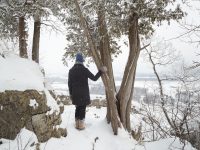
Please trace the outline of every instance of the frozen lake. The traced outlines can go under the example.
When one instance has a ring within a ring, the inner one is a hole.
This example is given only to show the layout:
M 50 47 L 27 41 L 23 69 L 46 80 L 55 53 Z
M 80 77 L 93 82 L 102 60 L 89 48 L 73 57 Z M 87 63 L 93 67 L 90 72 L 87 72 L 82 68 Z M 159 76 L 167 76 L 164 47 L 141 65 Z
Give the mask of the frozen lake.
M 158 87 L 158 83 L 155 79 L 151 78 L 138 78 L 140 79 L 136 79 L 134 87 L 135 87 L 135 91 L 139 91 L 137 90 L 139 89 L 144 91 L 145 89 L 149 92 L 158 94 L 159 92 Z M 62 95 L 69 95 L 68 88 L 67 79 L 63 78 L 57 78 L 53 77 L 55 78 L 49 78 L 47 79 L 52 88 L 57 94 Z M 98 82 L 89 81 L 90 92 L 91 96 L 92 99 L 99 98 L 103 98 L 105 97 L 104 88 L 103 84 L 101 80 L 96 81 Z M 176 90 L 180 85 L 181 84 L 176 81 L 164 81 L 163 84 L 164 93 L 166 93 L 168 95 L 174 96 L 176 92 Z M 118 89 L 121 83 L 119 80 L 115 82 L 117 89 Z

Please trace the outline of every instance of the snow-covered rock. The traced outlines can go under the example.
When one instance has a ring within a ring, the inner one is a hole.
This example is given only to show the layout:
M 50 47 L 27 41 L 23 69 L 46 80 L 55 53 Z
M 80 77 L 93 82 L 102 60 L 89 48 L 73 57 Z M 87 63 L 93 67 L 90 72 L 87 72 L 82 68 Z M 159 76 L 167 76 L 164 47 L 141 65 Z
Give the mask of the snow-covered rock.
M 66 129 L 54 128 L 61 123 L 60 108 L 57 103 L 55 99 L 51 96 L 50 92 L 45 88 L 44 83 L 44 77 L 42 73 L 38 64 L 34 62 L 27 59 L 21 58 L 13 54 L 8 55 L 0 56 L 0 66 L 1 70 L 0 79 L 0 129 L 0 138 L 15 139 L 20 130 L 25 127 L 36 134 L 38 141 L 43 142 L 48 140 L 49 138 L 54 137 L 66 136 L 67 132 Z

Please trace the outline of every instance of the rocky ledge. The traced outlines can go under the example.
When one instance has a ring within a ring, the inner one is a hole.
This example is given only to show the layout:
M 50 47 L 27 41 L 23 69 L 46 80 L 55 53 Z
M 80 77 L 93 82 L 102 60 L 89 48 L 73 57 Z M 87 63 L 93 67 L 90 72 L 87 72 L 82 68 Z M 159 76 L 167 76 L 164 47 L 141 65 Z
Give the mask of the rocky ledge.
M 58 128 L 57 127 L 61 122 L 61 114 L 63 109 L 61 108 L 60 107 L 60 112 L 54 112 L 50 114 L 48 113 L 50 109 L 47 105 L 47 100 L 46 96 L 44 92 L 39 92 L 35 90 L 28 90 L 24 91 L 9 91 L 1 92 L 0 95 L 0 138 L 12 139 L 16 139 L 15 138 L 22 128 L 26 128 L 29 130 L 33 131 L 36 135 L 38 139 L 39 142 L 44 142 L 51 138 L 52 137 L 56 137 L 58 138 L 62 136 L 67 136 L 67 131 L 66 129 Z

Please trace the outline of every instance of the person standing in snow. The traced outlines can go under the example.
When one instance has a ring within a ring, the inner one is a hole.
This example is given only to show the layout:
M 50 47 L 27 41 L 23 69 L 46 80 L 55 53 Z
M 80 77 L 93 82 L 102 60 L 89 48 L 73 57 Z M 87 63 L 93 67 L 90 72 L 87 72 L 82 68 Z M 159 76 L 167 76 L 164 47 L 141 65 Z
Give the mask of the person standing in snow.
M 75 65 L 69 70 L 68 79 L 68 85 L 70 97 L 72 101 L 72 104 L 74 104 L 76 108 L 75 109 L 75 127 L 80 130 L 85 129 L 84 119 L 85 119 L 86 110 L 86 106 L 90 104 L 91 103 L 90 98 L 89 88 L 88 83 L 88 78 L 94 81 L 96 81 L 101 75 L 101 74 L 106 72 L 107 70 L 107 68 L 105 66 L 101 67 L 97 74 L 95 75 L 94 75 L 83 65 L 84 59 L 82 53 L 78 53 L 76 54 L 76 58 Z

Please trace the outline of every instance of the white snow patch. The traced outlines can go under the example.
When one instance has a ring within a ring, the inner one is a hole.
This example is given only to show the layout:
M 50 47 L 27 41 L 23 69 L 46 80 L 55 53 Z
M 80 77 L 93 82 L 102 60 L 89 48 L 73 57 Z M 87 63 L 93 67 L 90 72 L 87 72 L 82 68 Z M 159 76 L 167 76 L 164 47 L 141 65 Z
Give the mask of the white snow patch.
M 159 149 L 166 150 L 178 150 L 182 149 L 187 150 L 195 150 L 195 149 L 191 147 L 191 145 L 186 142 L 186 143 L 185 147 L 183 144 L 181 144 L 179 139 L 177 138 L 166 138 L 168 139 L 164 139 L 157 141 L 149 143 L 145 143 L 145 148 L 148 150 L 161 150 Z
M 39 106 L 36 100 L 34 99 L 30 99 L 29 107 L 30 106 L 34 108 L 34 109 L 38 107 Z
M 34 89 L 39 91 L 43 91 L 44 89 L 43 80 L 44 82 L 43 75 L 40 70 L 38 64 L 34 62 L 27 59 L 21 58 L 20 58 L 16 55 L 8 55 L 10 56 L 6 56 L 6 58 L 0 57 L 0 66 L 1 70 L 0 85 L 0 92 L 4 92 L 6 90 L 14 90 L 23 91 L 29 89 Z

